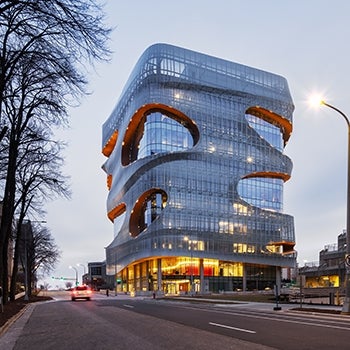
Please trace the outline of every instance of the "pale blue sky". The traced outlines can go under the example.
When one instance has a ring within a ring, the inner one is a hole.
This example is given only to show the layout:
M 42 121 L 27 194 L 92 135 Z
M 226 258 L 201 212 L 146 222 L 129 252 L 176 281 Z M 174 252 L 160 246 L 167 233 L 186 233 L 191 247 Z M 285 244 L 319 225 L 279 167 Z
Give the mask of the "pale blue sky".
M 114 52 L 111 62 L 97 65 L 96 72 L 91 71 L 90 80 L 91 95 L 86 97 L 80 107 L 71 110 L 71 129 L 59 132 L 59 137 L 70 143 L 65 153 L 66 161 L 65 172 L 71 176 L 73 196 L 71 201 L 58 200 L 48 205 L 47 224 L 64 254 L 54 276 L 74 277 L 74 271 L 69 269 L 69 265 L 105 260 L 104 249 L 113 239 L 113 227 L 106 215 L 106 177 L 101 167 L 105 159 L 101 152 L 101 126 L 110 114 L 129 75 L 138 58 L 147 47 L 157 42 L 173 44 L 282 75 L 287 79 L 295 105 L 293 133 L 285 150 L 286 154 L 293 160 L 294 166 L 291 180 L 285 184 L 285 212 L 294 216 L 298 258 L 299 263 L 318 260 L 318 252 L 327 244 L 336 242 L 337 236 L 345 228 L 346 206 L 346 183 L 347 133 L 345 122 L 337 113 L 323 106 L 317 111 L 309 109 L 306 99 L 313 91 L 324 93 L 325 99 L 350 115 L 350 97 L 347 81 L 349 77 L 350 51 L 350 2 L 346 0 L 215 0 L 139 1 L 107 0 L 106 9 L 109 25 L 115 27 L 110 45 Z

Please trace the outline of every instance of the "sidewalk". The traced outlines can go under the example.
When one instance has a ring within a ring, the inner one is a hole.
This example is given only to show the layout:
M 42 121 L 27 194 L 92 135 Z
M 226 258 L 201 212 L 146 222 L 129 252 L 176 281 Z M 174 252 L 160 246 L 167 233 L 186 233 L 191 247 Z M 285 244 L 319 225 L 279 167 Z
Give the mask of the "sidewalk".
M 251 309 L 259 310 L 264 311 L 273 310 L 277 305 L 273 302 L 269 303 L 263 302 L 239 301 L 223 299 L 207 298 L 198 298 L 189 296 L 187 297 L 179 297 L 175 296 L 173 297 L 169 297 L 159 298 L 162 299 L 175 300 L 191 302 L 201 302 L 212 303 L 218 305 Z M 297 309 L 305 309 L 314 312 L 327 313 L 327 312 L 335 314 L 341 312 L 342 306 L 335 305 L 304 303 L 301 306 L 300 303 L 278 303 L 278 306 L 284 311 L 296 311 L 303 312 Z

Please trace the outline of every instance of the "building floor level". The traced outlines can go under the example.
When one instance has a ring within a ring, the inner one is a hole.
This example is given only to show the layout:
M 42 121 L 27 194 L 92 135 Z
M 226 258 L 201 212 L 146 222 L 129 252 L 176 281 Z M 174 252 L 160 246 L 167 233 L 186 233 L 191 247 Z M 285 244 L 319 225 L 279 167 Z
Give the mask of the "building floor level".
M 151 259 L 136 263 L 124 269 L 115 275 L 115 284 L 118 292 L 128 292 L 141 293 L 160 292 L 166 295 L 197 294 L 239 291 L 267 290 L 274 289 L 276 284 L 280 289 L 281 285 L 281 268 L 273 266 L 248 264 L 227 262 L 211 259 L 200 259 L 192 258 L 192 260 L 186 257 L 168 258 Z

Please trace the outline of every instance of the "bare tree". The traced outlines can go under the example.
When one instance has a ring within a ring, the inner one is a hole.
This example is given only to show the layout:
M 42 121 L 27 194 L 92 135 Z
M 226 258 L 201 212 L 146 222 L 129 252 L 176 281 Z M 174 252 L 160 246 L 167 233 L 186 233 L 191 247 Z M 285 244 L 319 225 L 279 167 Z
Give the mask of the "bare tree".
M 73 283 L 70 281 L 66 281 L 68 282 L 65 282 L 66 289 L 69 289 L 73 287 Z
M 33 224 L 31 221 L 27 221 L 24 226 L 27 233 L 22 238 L 22 254 L 20 254 L 20 261 L 24 272 L 26 276 L 26 286 L 28 289 L 27 294 L 30 298 L 33 287 L 33 283 L 36 279 L 36 274 L 39 268 L 46 274 L 53 270 L 58 262 L 61 255 L 61 253 L 50 232 L 47 228 L 44 228 L 37 224 Z
M 6 156 L 4 175 L 0 177 L 3 181 L 3 215 L 0 228 L 0 284 L 7 286 L 7 252 L 15 210 L 16 171 L 21 161 L 20 149 L 29 134 L 28 128 L 35 133 L 39 126 L 49 129 L 67 123 L 67 105 L 78 105 L 80 96 L 85 94 L 87 67 L 97 60 L 106 60 L 110 53 L 106 47 L 110 30 L 103 25 L 104 15 L 100 6 L 95 0 L 18 0 L 16 1 L 0 1 L 0 35 L 1 39 L 0 56 L 0 124 L 3 131 L 1 146 L 6 152 Z M 4 288 L 4 300 L 6 300 L 7 288 Z
M 1 142 L 5 135 L 7 131 L 7 127 L 5 126 L 1 128 L 0 135 L 0 142 Z
M 51 286 L 48 282 L 44 282 L 44 283 L 40 285 L 40 289 L 43 290 L 48 290 Z
M 9 97 L 3 102 L 10 124 L 9 139 L 4 139 L 8 147 L 8 166 L 4 192 L 9 194 L 7 203 L 12 203 L 12 215 L 17 212 L 19 222 L 23 221 L 25 216 L 30 208 L 38 210 L 39 206 L 34 203 L 40 203 L 41 207 L 46 200 L 54 196 L 50 194 L 67 194 L 64 184 L 65 177 L 59 175 L 59 166 L 64 162 L 59 158 L 60 144 L 46 140 L 51 136 L 50 121 L 55 115 L 59 117 L 64 111 L 59 103 L 59 99 L 51 97 L 52 91 L 51 84 L 55 82 L 51 74 L 36 69 L 38 62 L 25 60 L 21 74 L 15 76 L 8 85 Z M 15 262 L 11 284 L 11 299 L 14 299 L 16 276 L 16 269 L 17 265 Z M 11 232 L 8 231 L 4 246 L 8 245 Z M 20 228 L 17 232 L 16 240 L 21 241 Z M 15 248 L 15 261 L 18 259 L 18 250 Z M 10 176 L 12 173 L 16 177 Z M 17 191 L 12 191 L 13 187 Z
M 47 274 L 54 270 L 61 256 L 61 252 L 56 244 L 54 239 L 50 232 L 47 228 L 43 228 L 38 230 L 34 230 L 33 241 L 33 254 L 30 260 L 31 272 L 31 276 L 35 276 L 39 268 L 43 271 L 43 274 Z
M 46 213 L 42 208 L 42 206 L 48 198 L 52 199 L 58 196 L 63 196 L 68 198 L 70 194 L 65 176 L 61 174 L 60 167 L 63 161 L 59 154 L 61 144 L 47 141 L 37 136 L 37 140 L 22 144 L 19 158 L 23 158 L 19 163 L 17 169 L 15 210 L 17 218 L 17 228 L 13 237 L 15 244 L 13 264 L 10 287 L 10 301 L 15 299 L 18 268 L 21 248 L 23 240 L 23 234 L 22 229 L 25 218 L 31 215 L 36 214 L 41 217 Z

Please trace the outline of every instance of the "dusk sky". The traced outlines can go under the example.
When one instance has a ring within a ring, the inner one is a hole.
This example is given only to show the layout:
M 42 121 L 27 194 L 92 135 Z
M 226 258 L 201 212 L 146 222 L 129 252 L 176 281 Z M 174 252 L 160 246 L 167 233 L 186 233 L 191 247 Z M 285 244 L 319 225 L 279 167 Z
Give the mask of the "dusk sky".
M 180 0 L 176 1 L 108 0 L 105 8 L 107 15 L 107 24 L 114 28 L 110 44 L 113 54 L 110 63 L 98 64 L 89 76 L 91 95 L 85 97 L 79 107 L 70 110 L 70 129 L 57 131 L 57 137 L 67 142 L 68 146 L 64 154 L 66 161 L 64 172 L 71 177 L 71 187 L 73 195 L 71 200 L 60 199 L 47 204 L 47 217 L 38 219 L 45 220 L 62 253 L 61 262 L 51 276 L 75 277 L 75 273 L 69 266 L 77 267 L 81 276 L 84 268 L 75 265 L 105 260 L 104 248 L 113 240 L 113 226 L 106 215 L 106 176 L 101 167 L 105 160 L 101 152 L 102 125 L 112 111 L 131 71 L 139 57 L 148 46 L 158 42 L 172 44 L 281 75 L 287 79 L 295 107 L 292 134 L 284 153 L 292 159 L 294 166 L 291 179 L 285 184 L 284 201 L 284 212 L 294 216 L 298 263 L 318 261 L 318 253 L 325 245 L 335 243 L 346 224 L 347 134 L 347 126 L 342 117 L 334 111 L 324 106 L 312 110 L 308 104 L 308 99 L 312 93 L 320 93 L 325 100 L 350 116 L 350 93 L 347 85 L 350 63 L 350 2 L 345 0 L 228 0 L 210 1 Z M 49 281 L 54 288 L 57 282 Z

